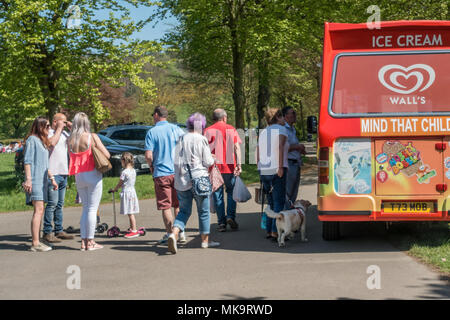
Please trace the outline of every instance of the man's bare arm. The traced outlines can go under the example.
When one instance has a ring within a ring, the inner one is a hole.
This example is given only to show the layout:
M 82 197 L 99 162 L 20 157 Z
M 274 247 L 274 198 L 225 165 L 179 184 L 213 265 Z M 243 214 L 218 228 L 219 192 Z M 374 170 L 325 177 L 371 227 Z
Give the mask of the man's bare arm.
M 147 150 L 145 153 L 145 156 L 147 163 L 149 166 L 151 173 L 153 173 L 153 152 L 151 150 Z
M 234 144 L 234 149 L 236 160 L 235 175 L 239 176 L 242 171 L 241 166 L 241 150 L 239 142 Z
M 58 121 L 57 123 L 57 127 L 55 131 L 53 136 L 50 138 L 49 139 L 51 147 L 55 147 L 59 140 L 63 129 L 65 125 L 63 121 Z

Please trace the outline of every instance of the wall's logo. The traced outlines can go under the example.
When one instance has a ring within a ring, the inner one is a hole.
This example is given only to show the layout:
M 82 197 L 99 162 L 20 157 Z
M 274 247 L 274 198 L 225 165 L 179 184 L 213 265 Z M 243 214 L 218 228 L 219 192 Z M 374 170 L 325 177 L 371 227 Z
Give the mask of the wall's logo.
M 428 65 L 422 64 L 415 64 L 405 68 L 402 65 L 390 64 L 381 68 L 378 73 L 378 80 L 388 89 L 397 93 L 404 94 L 409 94 L 417 91 L 422 92 L 431 86 L 435 79 L 435 72 L 433 68 Z M 415 76 L 416 81 L 410 80 L 408 79 Z

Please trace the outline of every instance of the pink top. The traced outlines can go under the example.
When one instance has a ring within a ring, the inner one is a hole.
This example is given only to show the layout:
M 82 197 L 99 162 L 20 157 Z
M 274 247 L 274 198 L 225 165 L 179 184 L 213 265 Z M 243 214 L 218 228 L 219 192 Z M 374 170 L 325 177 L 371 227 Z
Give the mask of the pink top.
M 91 146 L 90 141 L 92 136 L 89 136 L 89 145 L 88 149 L 82 152 L 75 153 L 70 149 L 69 155 L 70 157 L 69 171 L 69 175 L 74 175 L 83 172 L 87 172 L 91 171 L 95 169 L 95 164 Z

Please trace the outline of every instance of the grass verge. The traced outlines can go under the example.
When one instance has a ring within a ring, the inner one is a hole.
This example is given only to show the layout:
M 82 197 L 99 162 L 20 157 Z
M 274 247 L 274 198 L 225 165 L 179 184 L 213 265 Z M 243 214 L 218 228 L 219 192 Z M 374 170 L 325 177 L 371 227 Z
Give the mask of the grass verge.
M 424 263 L 431 266 L 437 271 L 442 272 L 450 281 L 450 223 L 444 222 L 403 222 L 392 225 L 389 235 L 389 239 L 393 245 Z

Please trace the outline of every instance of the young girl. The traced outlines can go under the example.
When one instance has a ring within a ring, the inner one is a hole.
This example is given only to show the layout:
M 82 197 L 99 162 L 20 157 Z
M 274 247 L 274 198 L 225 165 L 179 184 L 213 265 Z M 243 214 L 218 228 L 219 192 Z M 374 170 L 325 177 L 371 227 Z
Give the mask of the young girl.
M 121 164 L 124 169 L 121 174 L 120 179 L 118 183 L 115 188 L 109 191 L 116 192 L 122 187 L 121 198 L 120 214 L 128 215 L 130 223 L 130 227 L 129 231 L 125 236 L 125 238 L 134 238 L 140 235 L 137 230 L 136 225 L 136 220 L 134 215 L 139 213 L 139 205 L 138 200 L 134 186 L 136 178 L 136 173 L 134 169 L 134 159 L 132 154 L 128 152 L 124 152 L 121 157 Z

